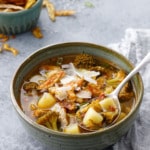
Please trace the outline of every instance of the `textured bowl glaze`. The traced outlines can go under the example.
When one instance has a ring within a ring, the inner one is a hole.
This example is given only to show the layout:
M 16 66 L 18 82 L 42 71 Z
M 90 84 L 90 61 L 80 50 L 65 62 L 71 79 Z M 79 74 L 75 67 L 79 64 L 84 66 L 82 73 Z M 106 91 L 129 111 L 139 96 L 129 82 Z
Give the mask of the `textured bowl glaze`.
M 27 116 L 23 112 L 20 108 L 17 101 L 19 101 L 20 87 L 24 78 L 28 73 L 30 71 L 38 64 L 47 58 L 51 58 L 56 56 L 60 56 L 66 54 L 76 54 L 84 52 L 90 54 L 98 56 L 108 60 L 116 64 L 128 72 L 133 69 L 133 65 L 126 58 L 112 50 L 102 46 L 88 43 L 76 42 L 70 43 L 63 43 L 49 46 L 41 49 L 34 53 L 25 60 L 16 71 L 11 84 L 11 92 L 12 102 L 22 123 L 29 133 L 43 143 L 47 144 L 52 150 L 101 150 L 115 143 L 129 130 L 133 123 L 136 118 L 142 99 L 143 95 L 143 83 L 140 75 L 138 74 L 131 79 L 134 85 L 137 99 L 134 107 L 131 111 L 127 116 L 127 117 L 122 120 L 114 125 L 101 131 L 76 135 L 72 135 L 54 131 L 47 128 L 39 125 L 34 122 Z
M 29 9 L 21 11 L 11 12 L 0 12 L 0 33 L 9 34 L 16 34 L 25 32 L 29 30 L 34 27 L 37 23 L 41 10 L 43 0 L 37 0 L 37 2 Z

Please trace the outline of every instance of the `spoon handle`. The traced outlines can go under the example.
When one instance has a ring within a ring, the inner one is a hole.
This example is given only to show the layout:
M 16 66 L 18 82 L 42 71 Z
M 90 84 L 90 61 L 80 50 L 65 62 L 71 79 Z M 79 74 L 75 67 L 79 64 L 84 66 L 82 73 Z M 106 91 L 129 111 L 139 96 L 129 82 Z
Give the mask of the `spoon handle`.
M 130 80 L 128 79 L 132 79 L 130 78 L 135 75 L 143 66 L 149 62 L 150 62 L 150 51 L 139 64 L 128 74 L 125 78 L 118 86 L 115 90 L 114 93 L 118 95 L 120 91 L 126 82 Z

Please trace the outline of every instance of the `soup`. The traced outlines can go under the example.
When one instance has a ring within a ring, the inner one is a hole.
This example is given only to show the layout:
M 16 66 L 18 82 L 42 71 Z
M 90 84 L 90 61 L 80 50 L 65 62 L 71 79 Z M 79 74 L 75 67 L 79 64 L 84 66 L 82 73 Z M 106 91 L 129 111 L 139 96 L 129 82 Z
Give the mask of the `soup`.
M 51 58 L 41 63 L 28 74 L 22 85 L 20 97 L 20 106 L 26 115 L 28 116 L 37 123 L 55 131 L 64 132 L 70 134 L 81 134 L 86 132 L 104 129 L 106 126 L 110 125 L 117 116 L 118 112 L 117 105 L 114 100 L 110 98 L 106 98 L 106 94 L 111 93 L 126 76 L 126 72 L 113 64 L 107 61 L 88 54 L 84 54 L 72 55 L 66 55 L 59 57 Z M 125 117 L 131 110 L 135 100 L 135 96 L 132 84 L 129 81 L 123 88 L 119 94 L 119 99 L 121 106 L 121 114 L 117 121 L 119 121 Z M 87 128 L 90 130 L 89 131 L 84 129 Z M 82 128 L 83 125 L 85 128 Z

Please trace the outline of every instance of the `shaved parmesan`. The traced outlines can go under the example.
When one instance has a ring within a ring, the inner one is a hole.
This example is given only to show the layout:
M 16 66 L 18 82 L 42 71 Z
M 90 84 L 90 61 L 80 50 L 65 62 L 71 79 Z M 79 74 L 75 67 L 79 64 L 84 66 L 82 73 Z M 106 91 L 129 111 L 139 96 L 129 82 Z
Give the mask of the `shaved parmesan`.
M 91 77 L 95 77 L 101 74 L 99 73 L 101 72 L 91 71 L 83 69 L 81 69 L 79 70 L 80 74 L 83 74 L 81 75 Z
M 53 87 L 49 88 L 50 91 L 54 93 L 55 93 L 55 97 L 59 100 L 61 101 L 67 98 L 68 94 L 67 91 L 71 90 L 71 86 L 65 86 L 61 87 Z
M 52 108 L 51 106 L 51 110 L 59 113 L 59 119 L 61 123 L 61 127 L 63 128 L 68 125 L 67 114 L 66 115 L 66 110 L 62 107 L 61 106 L 59 103 L 56 103 Z
M 68 64 L 63 64 L 61 67 L 64 69 L 67 69 L 71 66 Z
M 30 82 L 34 82 L 38 84 L 39 84 L 40 81 L 44 81 L 46 78 L 44 76 L 40 75 L 36 75 L 30 78 Z
M 96 77 L 96 76 L 100 75 L 100 73 L 95 71 L 88 71 L 90 70 L 81 69 L 79 70 L 74 67 L 73 63 L 70 63 L 70 67 L 72 68 L 72 72 L 73 72 L 78 76 L 81 78 L 84 78 L 84 80 L 90 83 L 97 84 L 97 83 L 98 82 L 91 77 Z
M 67 75 L 60 80 L 60 81 L 62 84 L 66 84 L 72 82 L 70 81 L 75 81 L 76 79 L 76 77 L 74 76 Z
M 87 90 L 83 90 L 81 91 L 76 94 L 78 96 L 76 97 L 83 98 L 91 98 L 92 94 L 90 91 Z

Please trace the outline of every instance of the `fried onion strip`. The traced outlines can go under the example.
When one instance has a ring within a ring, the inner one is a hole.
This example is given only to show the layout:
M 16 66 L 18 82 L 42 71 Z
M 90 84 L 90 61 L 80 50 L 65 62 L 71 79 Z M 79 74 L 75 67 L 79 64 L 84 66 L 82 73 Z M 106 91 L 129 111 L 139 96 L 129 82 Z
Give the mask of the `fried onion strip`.
M 54 4 L 47 0 L 44 0 L 43 5 L 44 6 L 46 6 L 48 13 L 50 19 L 54 22 L 56 18 L 55 17 L 55 6 L 53 5 Z
M 56 10 L 55 12 L 55 16 L 70 16 L 75 14 L 75 11 L 73 10 Z
M 8 9 L 20 10 L 24 10 L 24 8 L 20 6 L 18 6 L 11 4 L 0 4 L 0 9 L 5 9 L 3 10 Z
M 25 9 L 28 9 L 32 7 L 36 2 L 36 0 L 27 0 L 25 7 Z
M 0 34 L 0 42 L 5 42 L 9 40 L 9 36 L 2 34 Z
M 13 4 L 19 6 L 24 6 L 26 4 L 26 0 L 0 0 L 0 4 Z
M 38 27 L 36 27 L 32 29 L 32 34 L 37 38 L 43 38 L 43 35 L 40 28 Z
M 10 47 L 10 45 L 6 43 L 4 43 L 2 48 L 7 51 L 8 51 L 12 52 L 15 57 L 19 52 L 18 51 L 18 50 L 12 47 Z

